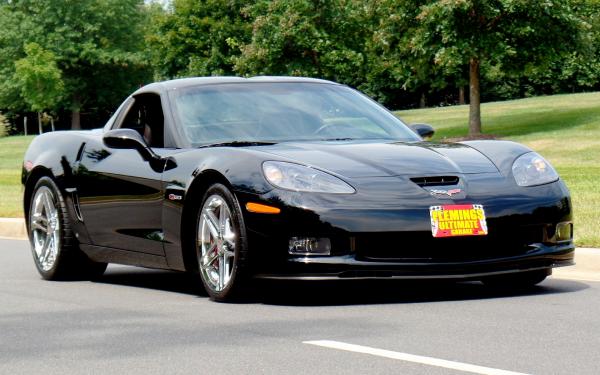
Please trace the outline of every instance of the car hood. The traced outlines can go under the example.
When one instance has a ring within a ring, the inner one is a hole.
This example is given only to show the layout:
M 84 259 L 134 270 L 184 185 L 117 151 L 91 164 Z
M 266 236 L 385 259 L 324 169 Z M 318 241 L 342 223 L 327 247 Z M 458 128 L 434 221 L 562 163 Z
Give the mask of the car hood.
M 298 143 L 281 143 L 269 146 L 260 146 L 260 151 L 303 164 L 327 170 L 343 176 L 355 178 L 410 175 L 415 176 L 457 174 L 494 173 L 499 172 L 496 166 L 481 152 L 464 144 L 457 144 L 422 142 L 407 143 L 403 142 L 324 142 L 320 143 L 306 142 Z

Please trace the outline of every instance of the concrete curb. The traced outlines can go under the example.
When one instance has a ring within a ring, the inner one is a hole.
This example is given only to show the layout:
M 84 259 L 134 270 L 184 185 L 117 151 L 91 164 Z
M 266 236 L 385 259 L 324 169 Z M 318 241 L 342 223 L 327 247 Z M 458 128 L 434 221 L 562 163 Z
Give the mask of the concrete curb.
M 0 237 L 6 238 L 17 239 L 27 239 L 27 233 L 24 219 L 20 218 L 0 218 Z
M 600 249 L 594 248 L 576 248 L 575 257 L 576 267 L 571 267 L 555 268 L 553 271 L 553 277 L 558 278 L 575 280 L 596 281 L 600 281 Z

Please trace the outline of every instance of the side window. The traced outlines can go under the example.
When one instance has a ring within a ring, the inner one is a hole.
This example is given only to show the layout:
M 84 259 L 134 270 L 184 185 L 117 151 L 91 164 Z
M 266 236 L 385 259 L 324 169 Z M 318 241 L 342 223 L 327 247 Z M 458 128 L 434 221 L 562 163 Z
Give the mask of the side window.
M 159 94 L 142 94 L 135 97 L 134 102 L 120 124 L 118 128 L 129 128 L 138 131 L 144 138 L 146 142 L 150 147 L 159 148 L 164 148 L 164 117 Z

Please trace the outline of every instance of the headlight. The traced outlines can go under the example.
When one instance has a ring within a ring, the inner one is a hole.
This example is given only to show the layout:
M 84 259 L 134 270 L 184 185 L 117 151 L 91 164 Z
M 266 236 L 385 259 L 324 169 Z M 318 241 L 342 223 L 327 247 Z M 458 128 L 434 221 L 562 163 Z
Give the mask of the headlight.
M 517 184 L 520 186 L 532 186 L 544 184 L 556 181 L 559 177 L 557 173 L 551 165 L 540 155 L 534 152 L 529 152 L 517 158 L 513 164 L 512 169 L 513 175 Z
M 267 161 L 263 163 L 263 173 L 268 182 L 277 187 L 284 189 L 296 191 L 313 192 L 343 194 L 351 194 L 355 192 L 355 189 L 342 180 L 327 173 L 308 167 L 297 164 L 284 162 Z

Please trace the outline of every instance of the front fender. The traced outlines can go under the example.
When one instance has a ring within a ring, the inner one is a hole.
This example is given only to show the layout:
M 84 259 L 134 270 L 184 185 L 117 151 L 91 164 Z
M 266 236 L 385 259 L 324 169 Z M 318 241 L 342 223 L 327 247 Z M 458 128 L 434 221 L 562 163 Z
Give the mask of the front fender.
M 501 173 L 506 177 L 510 176 L 512 173 L 512 166 L 515 160 L 520 156 L 532 150 L 526 146 L 512 141 L 494 140 L 477 140 L 473 141 L 469 141 L 459 142 L 479 151 L 493 162 Z

